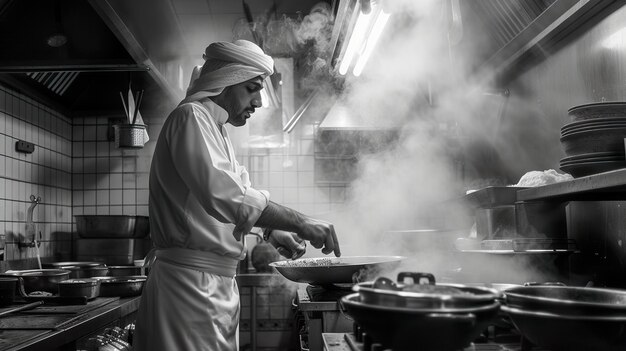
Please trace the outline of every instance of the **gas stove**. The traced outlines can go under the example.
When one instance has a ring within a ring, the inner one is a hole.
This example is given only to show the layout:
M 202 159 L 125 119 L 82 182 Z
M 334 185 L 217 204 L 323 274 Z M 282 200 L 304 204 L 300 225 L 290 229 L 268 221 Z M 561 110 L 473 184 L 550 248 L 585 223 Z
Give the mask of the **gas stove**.
M 355 325 L 355 332 L 341 333 L 322 333 L 324 351 L 394 351 L 390 349 L 386 349 L 380 344 L 375 342 L 364 333 L 359 330 L 358 326 Z M 457 351 L 549 351 L 547 350 L 538 348 L 534 346 L 517 334 L 513 333 L 505 333 L 498 336 L 483 336 L 473 342 L 465 348 Z M 419 342 L 417 339 L 415 350 L 419 350 Z M 490 327 L 487 333 L 493 333 L 493 327 Z
M 343 284 L 324 286 L 320 286 L 301 284 L 298 288 L 294 305 L 297 310 L 297 315 L 301 321 L 301 325 L 299 326 L 301 343 L 303 347 L 312 351 L 323 351 L 323 346 L 322 333 L 330 333 L 349 332 L 353 330 L 353 322 L 345 315 L 341 311 L 337 300 L 346 295 L 352 293 L 352 284 Z
M 370 337 L 348 316 L 342 312 L 338 300 L 342 297 L 353 292 L 351 284 L 332 286 L 317 286 L 302 284 L 297 291 L 295 306 L 302 317 L 303 323 L 300 327 L 301 333 L 301 348 L 315 351 L 389 351 Z M 548 351 L 533 345 L 520 335 L 512 324 L 503 320 L 499 320 L 491 325 L 476 339 L 467 347 L 457 351 Z M 419 350 L 419 341 L 416 341 L 416 350 Z

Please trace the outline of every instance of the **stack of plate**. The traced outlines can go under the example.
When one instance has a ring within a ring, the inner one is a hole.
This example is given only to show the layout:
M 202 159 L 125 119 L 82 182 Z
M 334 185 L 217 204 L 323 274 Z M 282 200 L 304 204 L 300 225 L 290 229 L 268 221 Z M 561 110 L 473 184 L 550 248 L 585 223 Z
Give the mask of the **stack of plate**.
M 604 102 L 577 106 L 569 109 L 568 114 L 573 121 L 561 127 L 561 143 L 567 156 L 560 161 L 560 169 L 576 177 L 599 173 L 622 168 L 626 168 L 625 150 L 626 126 L 626 102 Z

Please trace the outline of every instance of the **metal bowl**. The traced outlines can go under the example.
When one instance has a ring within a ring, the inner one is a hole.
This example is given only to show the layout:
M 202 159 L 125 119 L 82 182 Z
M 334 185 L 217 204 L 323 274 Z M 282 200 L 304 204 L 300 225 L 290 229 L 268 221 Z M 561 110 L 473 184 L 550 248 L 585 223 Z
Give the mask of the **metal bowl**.
M 110 270 L 107 266 L 85 267 L 81 267 L 70 266 L 66 267 L 61 267 L 62 269 L 71 270 L 70 278 L 89 278 L 93 277 L 106 276 Z
M 145 216 L 111 215 L 75 215 L 78 235 L 82 238 L 145 238 L 149 233 L 149 217 Z
M 69 270 L 57 269 L 35 269 L 31 270 L 24 270 L 8 271 L 0 275 L 0 276 L 21 277 L 24 284 L 24 289 L 27 294 L 37 291 L 43 291 L 55 294 L 58 292 L 58 283 L 69 278 L 71 272 Z
M 84 296 L 88 299 L 92 299 L 99 296 L 101 283 L 98 279 L 92 279 L 86 278 L 88 279 L 71 279 L 62 281 L 58 283 L 59 296 L 80 297 Z
M 509 289 L 505 292 L 505 300 L 508 306 L 529 311 L 537 311 L 551 313 L 556 313 L 570 315 L 617 315 L 626 316 L 626 290 L 584 287 L 552 286 L 522 286 Z
M 64 269 L 61 267 L 67 267 L 71 266 L 76 267 L 92 267 L 103 266 L 104 264 L 100 262 L 90 261 L 63 261 L 61 262 L 54 262 L 42 263 L 43 268 L 49 268 Z
M 626 315 L 610 316 L 584 315 L 571 315 L 532 311 L 502 305 L 502 311 L 510 316 L 513 323 L 523 336 L 534 344 L 555 351 L 566 351 L 578 350 L 582 351 L 623 350 L 626 343 Z
M 139 275 L 138 276 L 102 277 L 93 278 L 101 281 L 100 292 L 100 297 L 112 297 L 116 296 L 123 297 L 136 296 L 141 294 L 144 285 L 148 277 Z
M 108 267 L 104 264 L 99 262 L 77 261 L 66 261 L 64 262 L 54 262 L 44 263 L 43 266 L 47 268 L 51 268 L 69 270 L 70 272 L 70 278 L 87 278 L 99 276 L 106 276 L 108 272 Z

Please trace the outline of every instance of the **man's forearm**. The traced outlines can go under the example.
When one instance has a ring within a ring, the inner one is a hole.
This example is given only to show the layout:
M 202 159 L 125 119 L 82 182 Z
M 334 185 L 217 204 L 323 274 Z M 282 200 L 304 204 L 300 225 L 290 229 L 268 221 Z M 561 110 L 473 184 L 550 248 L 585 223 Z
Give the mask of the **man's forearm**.
M 304 215 L 294 210 L 270 201 L 255 224 L 255 226 L 282 230 L 294 232 L 298 232 L 305 219 Z

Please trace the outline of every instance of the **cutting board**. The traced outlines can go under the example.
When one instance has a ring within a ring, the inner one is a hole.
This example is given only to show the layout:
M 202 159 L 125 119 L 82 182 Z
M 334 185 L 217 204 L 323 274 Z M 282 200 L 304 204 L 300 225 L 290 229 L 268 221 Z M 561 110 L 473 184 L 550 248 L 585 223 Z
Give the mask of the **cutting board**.
M 48 332 L 48 330 L 0 330 L 0 350 L 8 349 L 16 346 L 18 342 L 22 343 L 40 336 Z
M 17 314 L 15 315 L 10 315 L 0 318 L 0 329 L 18 329 L 41 330 L 46 330 L 53 329 L 67 321 L 76 317 L 74 314 Z
M 21 311 L 18 313 L 23 314 L 82 314 L 115 301 L 119 300 L 119 297 L 102 297 L 89 301 L 84 305 L 66 305 L 50 304 L 46 303 L 31 310 Z M 0 308 L 0 313 L 19 306 L 22 304 L 12 304 L 14 305 Z
M 45 304 L 36 308 L 35 309 L 21 312 L 21 313 L 26 314 L 81 314 L 103 306 L 113 302 L 119 300 L 119 297 L 105 297 L 101 298 L 97 298 L 89 302 L 85 305 L 49 305 Z

